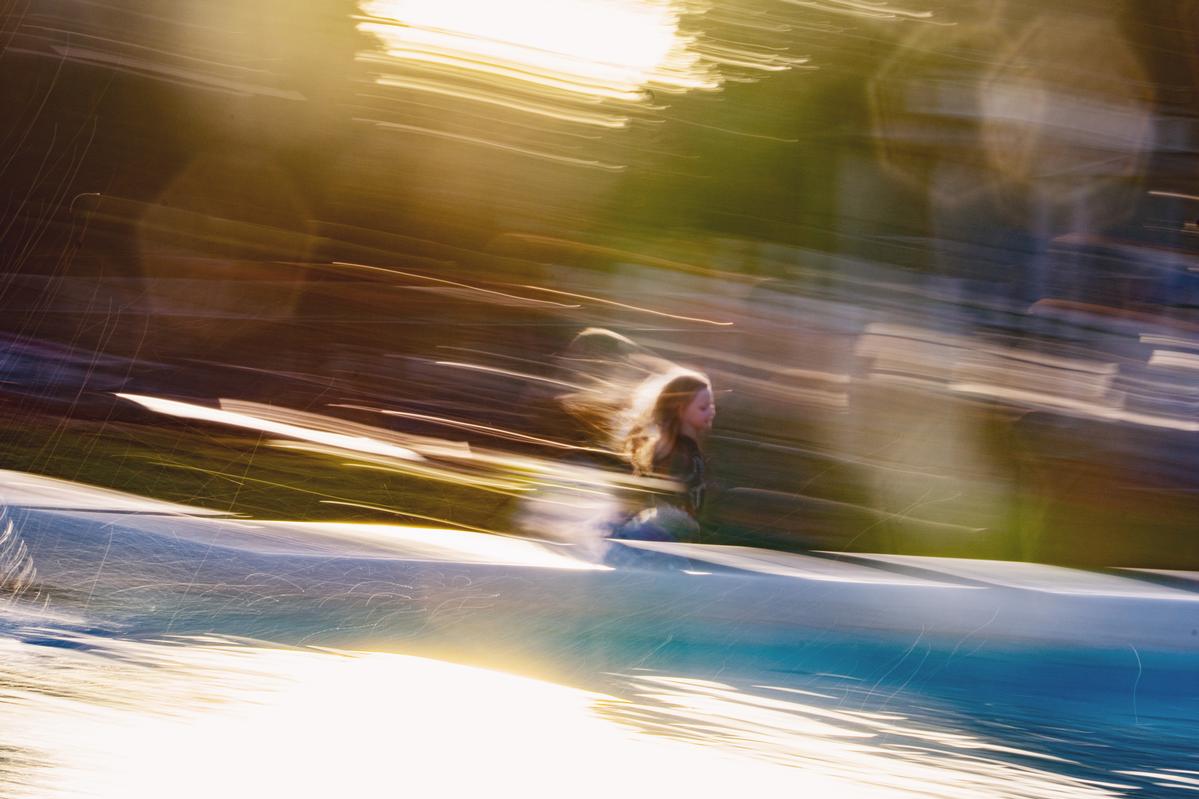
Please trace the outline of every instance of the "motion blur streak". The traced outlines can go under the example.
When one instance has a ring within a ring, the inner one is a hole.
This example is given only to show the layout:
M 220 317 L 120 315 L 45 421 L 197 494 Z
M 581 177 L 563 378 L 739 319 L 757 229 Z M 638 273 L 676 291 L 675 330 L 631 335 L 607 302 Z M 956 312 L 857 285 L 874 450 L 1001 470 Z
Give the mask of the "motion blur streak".
M 405 552 L 417 560 L 423 555 L 460 562 L 577 570 L 605 570 L 605 567 L 587 563 L 556 553 L 540 543 L 514 538 L 454 529 L 387 524 L 277 522 L 276 524 L 303 532 L 316 532 L 335 535 L 350 540 L 391 544 L 402 544 Z
M 567 304 L 518 296 L 450 280 L 403 271 L 392 268 L 345 262 L 333 262 L 335 267 L 351 267 L 357 269 L 417 279 L 423 281 L 459 288 L 464 290 L 529 304 L 538 304 L 565 309 L 578 308 L 577 304 Z
M 343 0 L 32 0 L 0 13 L 0 208 L 0 797 L 129 799 L 522 795 L 574 799 L 921 796 L 937 799 L 1093 799 L 1191 792 L 1199 772 L 1199 84 L 1199 0 Z M 713 396 L 671 418 L 670 375 L 703 373 Z
M 392 122 L 374 120 L 375 124 L 381 128 L 433 136 L 461 143 L 493 148 L 559 163 L 600 169 L 610 171 L 621 171 L 625 166 L 617 164 L 610 164 L 591 159 L 573 158 L 511 145 L 489 139 L 458 134 L 416 126 Z
M 439 140 L 438 145 L 497 151 L 492 155 L 539 159 L 547 164 L 620 174 L 649 155 L 646 137 L 654 138 L 669 98 L 718 92 L 728 83 L 750 83 L 800 67 L 807 59 L 792 55 L 771 36 L 769 25 L 740 41 L 721 40 L 712 26 L 721 24 L 717 7 L 697 0 L 519 0 L 499 5 L 483 0 L 362 0 L 355 25 L 371 41 L 356 54 L 371 83 L 358 94 L 364 111 L 353 118 L 404 136 Z M 622 143 L 613 144 L 615 132 L 624 134 Z
M 1117 796 L 1099 785 L 1029 765 L 1013 765 L 987 757 L 990 742 L 954 731 L 904 725 L 904 716 L 821 709 L 814 696 L 794 701 L 744 694 L 724 684 L 659 676 L 616 678 L 602 693 L 429 658 L 393 654 L 273 649 L 215 638 L 169 638 L 159 642 L 111 641 L 79 634 L 69 640 L 78 650 L 37 648 L 10 638 L 0 639 L 0 655 L 11 678 L 3 687 L 6 727 L 21 747 L 0 771 L 0 788 L 13 799 L 76 797 L 212 797 L 217 795 L 311 797 L 378 795 L 379 786 L 402 783 L 405 793 L 444 796 L 484 795 L 498 783 L 520 785 L 524 796 L 560 796 L 568 786 L 573 795 L 591 797 L 652 794 L 726 798 L 751 785 L 759 792 L 818 796 L 971 798 L 989 796 L 1098 798 Z
M 607 128 L 619 128 L 627 124 L 627 117 L 613 117 L 579 111 L 569 112 L 543 104 L 515 99 L 498 98 L 482 90 L 474 91 L 443 86 L 431 81 L 424 81 L 391 77 L 382 77 L 378 79 L 381 85 L 403 89 L 410 89 L 493 105 L 513 110 L 535 114 L 559 120 Z
M 857 342 L 855 354 L 871 363 L 868 380 L 924 388 L 940 387 L 960 394 L 1018 403 L 1031 407 L 1063 410 L 1086 417 L 1189 432 L 1199 431 L 1189 406 L 1176 404 L 1170 413 L 1149 413 L 1129 406 L 1137 398 L 1172 388 L 1133 374 L 1126 374 L 1118 362 L 1056 356 L 987 343 L 973 337 L 947 334 L 913 327 L 871 324 Z M 1199 369 L 1199 355 L 1155 348 L 1146 360 L 1146 366 L 1190 370 Z M 1141 335 L 1141 342 L 1193 346 L 1184 340 Z
M 1170 787 L 1185 788 L 1189 790 L 1199 790 L 1199 778 L 1182 776 L 1182 774 L 1195 774 L 1196 772 L 1178 770 L 1177 773 L 1169 773 L 1176 770 L 1165 770 L 1161 772 L 1126 771 L 1121 773 L 1131 776 L 1140 776 L 1162 781 L 1153 784 L 1162 787 Z
M 572 389 L 580 386 L 564 381 L 496 367 L 452 361 L 436 361 L 436 365 L 463 369 L 474 370 L 513 377 L 523 380 L 549 384 Z
M 344 462 L 343 466 L 351 468 L 372 469 L 414 476 L 455 485 L 459 485 L 481 490 L 512 495 L 524 489 L 523 484 L 471 475 L 462 471 L 415 464 L 407 461 L 360 455 L 352 462 Z M 279 449 L 314 453 L 339 458 L 345 458 L 346 450 L 322 445 L 287 441 L 270 442 L 272 446 Z
M 555 290 L 534 286 L 526 286 L 526 288 L 534 289 L 604 304 L 683 321 L 690 321 L 719 326 L 732 326 L 735 322 L 711 320 L 674 314 L 590 296 Z
M 335 404 L 331 407 L 341 407 L 369 411 L 395 417 L 417 420 L 452 427 L 482 432 L 511 440 L 529 442 L 560 449 L 598 451 L 594 448 L 583 447 L 486 425 L 466 422 L 430 415 L 387 409 L 341 404 Z
M 165 399 L 128 394 L 116 394 L 151 410 L 171 416 L 233 426 L 285 436 L 291 440 L 263 442 L 274 448 L 336 458 L 344 468 L 371 470 L 511 497 L 534 494 L 529 498 L 540 505 L 553 504 L 567 510 L 557 512 L 557 529 L 535 531 L 539 536 L 592 545 L 601 532 L 590 524 L 599 509 L 609 509 L 612 494 L 619 490 L 651 491 L 671 490 L 669 481 L 616 474 L 588 466 L 570 466 L 553 460 L 471 448 L 464 444 L 436 438 L 398 433 L 327 416 L 237 400 L 220 400 L 220 409 Z M 439 365 L 455 366 L 565 386 L 569 384 L 501 369 L 438 361 Z M 531 442 L 544 446 L 555 442 L 490 428 L 486 431 L 499 437 Z M 347 507 L 373 507 L 368 503 L 356 503 L 340 497 L 325 497 Z M 411 414 L 409 418 L 435 420 L 429 415 Z M 404 508 L 389 508 L 388 513 L 406 514 Z M 415 512 L 416 518 L 436 518 Z
M 789 4 L 827 12 L 870 18 L 893 19 L 930 19 L 933 15 L 927 11 L 918 11 L 896 8 L 885 2 L 853 2 L 849 0 L 782 0 Z
M 65 480 L 7 470 L 0 470 L 0 480 L 3 484 L 3 489 L 0 493 L 0 501 L 7 505 L 19 504 L 26 507 L 84 508 L 137 513 L 150 513 L 166 515 L 223 515 L 216 511 L 188 505 L 178 504 Z
M 359 24 L 360 29 L 379 37 L 388 55 L 399 61 L 430 61 L 455 67 L 466 73 L 501 74 L 519 83 L 532 83 L 582 96 L 636 102 L 642 98 L 641 90 L 648 86 L 681 90 L 715 88 L 718 84 L 697 53 L 689 48 L 693 40 L 679 33 L 679 11 L 669 3 L 626 0 L 619 2 L 525 0 L 501 5 L 475 0 L 442 0 L 436 3 L 419 0 L 368 0 L 361 5 L 367 16 Z
M 927 729 L 905 723 L 904 716 L 829 709 L 820 705 L 746 694 L 724 684 L 700 680 L 653 676 L 631 678 L 645 706 L 617 706 L 613 715 L 641 711 L 651 718 L 670 721 L 670 727 L 685 740 L 709 743 L 733 742 L 750 756 L 802 767 L 806 773 L 850 782 L 868 774 L 886 787 L 945 797 L 974 797 L 1004 785 L 1001 795 L 1034 798 L 1111 796 L 1091 782 L 1063 777 L 1033 768 L 1015 768 L 1006 763 L 957 753 L 962 752 L 1005 752 L 1050 761 L 1065 762 L 1062 758 L 996 745 L 974 736 Z M 945 748 L 930 758 L 930 751 L 911 744 Z M 864 742 L 886 738 L 875 746 Z
M 117 393 L 119 397 L 135 402 L 151 410 L 171 416 L 213 422 L 266 432 L 326 445 L 345 450 L 364 452 L 408 460 L 421 460 L 422 456 L 409 449 L 362 436 L 355 436 L 317 430 L 297 425 L 263 419 L 247 414 L 216 409 L 184 402 L 130 394 Z

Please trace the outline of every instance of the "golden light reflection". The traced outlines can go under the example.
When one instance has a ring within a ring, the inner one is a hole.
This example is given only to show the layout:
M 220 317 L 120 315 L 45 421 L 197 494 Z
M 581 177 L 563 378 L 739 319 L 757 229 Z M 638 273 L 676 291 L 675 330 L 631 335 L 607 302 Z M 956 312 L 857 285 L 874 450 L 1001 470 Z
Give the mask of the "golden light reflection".
M 340 449 L 380 455 L 405 460 L 421 460 L 422 456 L 408 448 L 364 436 L 317 429 L 298 424 L 268 419 L 242 412 L 225 410 L 167 399 L 118 392 L 117 396 L 132 401 L 150 410 L 170 416 L 211 422 L 260 431 L 321 444 Z
M 360 0 L 356 26 L 372 41 L 356 56 L 369 76 L 370 89 L 360 92 L 362 113 L 354 120 L 372 124 L 379 130 L 478 153 L 488 150 L 502 161 L 512 156 L 613 175 L 628 169 L 632 152 L 647 152 L 644 141 L 607 150 L 601 144 L 606 135 L 639 127 L 651 137 L 657 115 L 668 106 L 670 97 L 694 92 L 717 92 L 728 82 L 747 83 L 799 67 L 807 58 L 795 56 L 767 30 L 755 31 L 748 42 L 723 40 L 713 28 L 722 24 L 705 0 L 521 0 L 497 5 L 486 0 Z
M 80 650 L 31 646 L 12 638 L 0 638 L 0 653 L 8 679 L 0 688 L 9 740 L 18 746 L 0 771 L 0 789 L 15 799 L 54 797 L 304 797 L 405 795 L 486 796 L 498 785 L 511 785 L 525 796 L 675 795 L 728 797 L 751 787 L 765 795 L 888 797 L 1067 796 L 1094 799 L 1119 795 L 1105 786 L 981 754 L 958 755 L 954 746 L 984 741 L 905 722 L 902 716 L 825 709 L 808 697 L 804 702 L 749 695 L 727 685 L 651 674 L 612 686 L 616 691 L 581 690 L 513 674 L 398 654 L 273 649 L 208 637 L 153 642 L 113 641 L 80 636 Z M 634 699 L 613 695 L 632 689 Z
M 853 0 L 784 0 L 786 3 L 825 12 L 869 19 L 891 19 L 930 20 L 934 15 L 929 11 L 898 8 L 879 0 L 873 0 L 869 2 L 857 2 Z
M 583 447 L 493 426 L 461 421 L 433 415 L 370 407 L 341 403 L 337 403 L 330 406 L 368 411 L 396 417 L 415 420 L 444 426 L 481 432 L 501 438 L 524 442 L 535 443 L 558 449 L 581 450 L 595 450 L 595 448 Z
M 378 36 L 389 59 L 440 65 L 464 74 L 501 75 L 516 84 L 585 98 L 637 102 L 643 99 L 642 90 L 648 86 L 676 90 L 709 89 L 719 86 L 716 78 L 697 53 L 688 48 L 692 40 L 679 32 L 679 10 L 670 2 L 571 0 L 519 0 L 499 5 L 482 0 L 365 0 L 359 29 Z M 620 119 L 580 117 L 574 121 L 590 124 L 621 124 Z M 527 103 L 513 107 L 530 113 L 545 114 L 544 108 Z M 429 87 L 412 84 L 408 87 L 427 91 Z

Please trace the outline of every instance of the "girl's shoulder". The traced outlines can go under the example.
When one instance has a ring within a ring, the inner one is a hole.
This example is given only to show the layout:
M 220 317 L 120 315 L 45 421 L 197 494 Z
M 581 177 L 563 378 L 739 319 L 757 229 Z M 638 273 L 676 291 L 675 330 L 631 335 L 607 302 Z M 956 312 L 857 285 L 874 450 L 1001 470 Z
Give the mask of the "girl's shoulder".
M 676 444 L 676 448 L 682 447 L 689 455 L 697 455 L 702 453 L 701 445 L 695 439 L 688 435 L 680 434 L 677 439 Z
M 703 456 L 698 442 L 688 436 L 680 435 L 676 439 L 673 446 L 669 450 L 656 455 L 654 462 L 655 471 L 670 473 L 678 472 L 682 467 L 688 466 L 698 458 L 702 460 Z

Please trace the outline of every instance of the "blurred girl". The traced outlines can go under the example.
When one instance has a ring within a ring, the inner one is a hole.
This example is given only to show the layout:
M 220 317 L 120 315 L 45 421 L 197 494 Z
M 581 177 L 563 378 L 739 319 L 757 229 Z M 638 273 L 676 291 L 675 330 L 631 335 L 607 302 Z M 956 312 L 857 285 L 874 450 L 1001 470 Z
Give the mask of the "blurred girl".
M 630 464 L 635 475 L 668 479 L 677 489 L 671 493 L 652 493 L 645 508 L 615 530 L 613 537 L 670 540 L 699 531 L 697 517 L 703 505 L 706 485 L 706 462 L 702 449 L 703 436 L 711 429 L 716 410 L 710 382 L 701 373 L 675 368 L 664 375 L 647 380 L 638 391 L 633 406 L 633 420 L 623 438 L 622 454 Z
M 616 333 L 602 328 L 588 328 L 578 335 L 558 360 L 560 379 L 576 389 L 555 399 L 564 416 L 562 430 L 575 426 L 576 434 L 559 436 L 579 446 L 563 463 L 556 494 L 544 490 L 527 502 L 523 526 L 533 534 L 552 537 L 579 545 L 581 551 L 601 553 L 605 538 L 672 540 L 694 536 L 700 530 L 696 519 L 705 501 L 706 464 L 701 444 L 716 414 L 710 383 L 704 374 L 680 367 Z

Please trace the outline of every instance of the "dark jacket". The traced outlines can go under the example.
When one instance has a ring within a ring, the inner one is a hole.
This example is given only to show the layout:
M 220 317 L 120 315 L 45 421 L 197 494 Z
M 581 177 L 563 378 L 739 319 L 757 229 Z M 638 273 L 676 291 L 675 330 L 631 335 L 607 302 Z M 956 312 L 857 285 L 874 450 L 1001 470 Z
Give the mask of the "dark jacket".
M 698 443 L 690 437 L 680 433 L 672 450 L 664 456 L 654 460 L 654 473 L 681 483 L 682 491 L 674 496 L 667 496 L 662 499 L 695 518 L 702 508 L 705 496 L 706 462 Z

